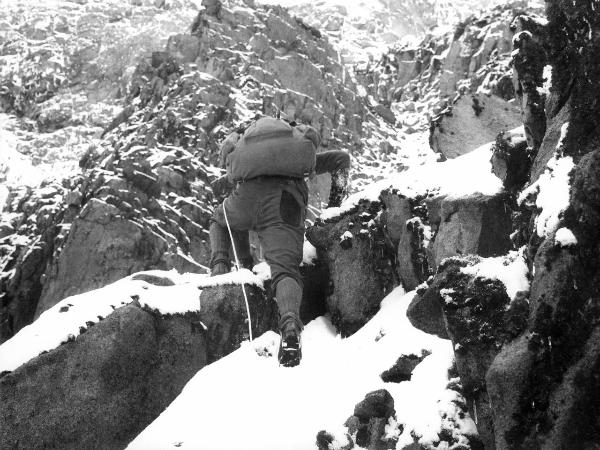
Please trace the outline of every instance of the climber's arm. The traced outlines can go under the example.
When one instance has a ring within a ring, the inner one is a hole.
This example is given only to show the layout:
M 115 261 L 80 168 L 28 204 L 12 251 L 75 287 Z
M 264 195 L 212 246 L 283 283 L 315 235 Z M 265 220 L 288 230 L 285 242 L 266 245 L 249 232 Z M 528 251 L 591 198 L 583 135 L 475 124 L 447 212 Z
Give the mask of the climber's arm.
M 330 173 L 332 182 L 331 185 L 328 207 L 336 207 L 340 206 L 342 201 L 348 194 L 348 188 L 350 161 L 350 157 L 348 153 L 336 150 L 317 153 L 315 170 L 316 174 Z
M 332 173 L 340 170 L 349 169 L 350 167 L 350 157 L 348 153 L 338 150 L 324 151 L 316 154 L 316 165 L 315 170 L 316 174 L 322 174 L 327 172 Z

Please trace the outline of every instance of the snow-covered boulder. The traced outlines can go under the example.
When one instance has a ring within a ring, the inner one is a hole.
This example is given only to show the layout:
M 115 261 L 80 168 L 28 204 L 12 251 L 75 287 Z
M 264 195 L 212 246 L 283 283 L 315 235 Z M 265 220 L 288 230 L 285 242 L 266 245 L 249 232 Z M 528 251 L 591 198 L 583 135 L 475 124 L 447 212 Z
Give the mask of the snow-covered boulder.
M 139 273 L 98 290 L 67 298 L 42 314 L 38 320 L 23 329 L 0 347 L 0 447 L 53 448 L 123 448 L 166 408 L 198 370 L 237 349 L 249 335 L 246 305 L 240 285 L 244 283 L 252 320 L 252 330 L 256 337 L 275 327 L 278 319 L 275 302 L 266 296 L 262 279 L 246 269 L 238 272 L 211 278 L 200 275 L 156 271 Z
M 207 338 L 201 327 L 193 325 L 199 321 L 199 312 L 169 316 L 151 313 L 134 304 L 130 304 L 117 310 L 95 325 L 91 322 L 83 334 L 39 356 L 0 378 L 0 429 L 0 448 L 59 448 L 70 449 L 93 448 L 122 448 L 142 429 L 164 410 L 196 372 L 207 363 Z

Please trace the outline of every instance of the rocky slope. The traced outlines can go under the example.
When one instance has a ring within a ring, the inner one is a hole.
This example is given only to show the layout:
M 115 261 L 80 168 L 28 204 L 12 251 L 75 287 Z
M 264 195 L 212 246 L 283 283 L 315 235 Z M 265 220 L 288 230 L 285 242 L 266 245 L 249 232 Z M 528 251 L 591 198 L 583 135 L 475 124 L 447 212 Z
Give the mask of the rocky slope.
M 598 406 L 597 355 L 598 266 L 595 255 L 597 244 L 597 121 L 598 41 L 595 37 L 600 26 L 592 4 L 547 3 L 548 24 L 541 24 L 524 17 L 514 23 L 518 31 L 513 54 L 516 92 L 522 104 L 528 147 L 500 140 L 495 157 L 508 188 L 513 190 L 513 235 L 526 261 L 531 288 L 506 296 L 509 287 L 496 282 L 507 269 L 506 263 L 483 270 L 468 269 L 475 262 L 465 258 L 450 260 L 441 268 L 432 283 L 416 302 L 433 312 L 433 305 L 454 345 L 461 380 L 467 385 L 471 411 L 479 411 L 478 430 L 488 448 L 594 448 L 598 443 L 599 428 L 595 417 Z M 549 93 L 542 88 L 544 64 L 551 65 L 552 75 Z
M 2 221 L 2 339 L 6 339 L 63 297 L 95 288 L 139 270 L 158 268 L 200 272 L 207 260 L 206 225 L 215 196 L 209 184 L 220 172 L 214 167 L 218 142 L 230 131 L 256 114 L 280 112 L 313 124 L 322 132 L 325 148 L 346 148 L 354 157 L 353 189 L 414 164 L 436 158 L 426 146 L 427 112 L 447 103 L 437 84 L 447 71 L 422 65 L 408 85 L 407 94 L 391 100 L 379 94 L 404 88 L 406 80 L 395 71 L 392 76 L 382 76 L 382 64 L 358 73 L 340 63 L 338 53 L 319 32 L 278 7 L 255 7 L 251 4 L 207 4 L 207 9 L 184 26 L 178 23 L 190 14 L 185 4 L 133 5 L 120 14 L 113 6 L 88 3 L 74 8 L 72 20 L 62 27 L 41 21 L 37 28 L 23 25 L 17 11 L 9 9 L 8 22 L 14 45 L 20 42 L 35 49 L 53 43 L 43 59 L 24 60 L 21 66 L 8 65 L 4 83 L 16 154 L 42 151 L 41 161 L 56 163 L 53 133 L 62 133 L 77 139 L 92 135 L 97 137 L 72 151 L 60 153 L 65 161 L 80 153 L 82 173 L 64 180 L 44 181 L 41 189 L 20 188 L 17 180 L 8 184 Z M 120 48 L 101 43 L 99 28 L 81 28 L 97 16 L 121 35 L 154 13 L 149 24 L 160 23 L 165 34 L 179 27 L 180 33 L 170 36 L 163 48 L 164 35 L 156 35 L 148 46 L 138 46 L 135 39 L 144 40 L 150 29 L 145 27 Z M 91 110 L 113 111 L 117 104 L 126 104 L 109 122 L 106 114 L 95 126 L 91 114 L 76 120 L 56 121 L 48 128 L 38 120 L 42 112 L 57 103 L 66 117 L 77 117 L 84 104 L 70 101 L 74 92 L 91 103 Z M 507 32 L 511 12 L 504 7 L 491 15 L 488 21 L 472 25 L 468 34 L 490 36 L 483 41 L 500 53 L 503 35 L 493 30 L 500 27 Z M 27 85 L 36 92 L 48 85 L 42 78 L 50 72 L 48 63 L 60 57 L 64 60 L 66 83 L 37 95 L 29 94 L 18 86 Z M 314 182 L 311 203 L 317 212 L 327 191 L 327 178 Z M 424 42 L 443 57 L 449 41 L 462 47 L 462 37 L 447 36 L 439 43 Z M 514 126 L 514 118 L 501 124 L 485 122 L 480 128 Z M 26 133 L 44 137 L 43 145 L 28 143 Z M 4 60 L 21 59 L 6 44 Z M 112 55 L 120 59 L 109 70 L 98 62 L 110 63 Z M 454 66 L 457 52 L 447 54 L 447 65 Z M 80 49 L 93 40 L 95 52 L 84 52 Z M 44 9 L 30 19 L 36 24 Z M 473 42 L 471 55 L 481 53 Z M 30 72 L 37 82 L 27 82 Z M 34 30 L 46 30 L 37 38 Z M 476 56 L 481 64 L 488 56 Z
M 343 336 L 360 335 L 384 298 L 399 284 L 412 291 L 407 316 L 415 327 L 452 341 L 457 379 L 445 372 L 438 382 L 455 392 L 460 421 L 447 414 L 432 432 L 418 428 L 380 388 L 355 394 L 358 403 L 341 434 L 326 429 L 316 437 L 318 448 L 440 448 L 591 448 L 598 434 L 596 417 L 597 231 L 596 144 L 598 27 L 591 6 L 552 1 L 547 4 L 548 22 L 522 4 L 498 7 L 481 18 L 465 20 L 453 33 L 427 36 L 422 43 L 393 46 L 379 62 L 349 68 L 340 62 L 339 53 L 320 31 L 277 7 L 206 0 L 186 33 L 183 28 L 131 68 L 114 104 L 124 101 L 121 113 L 103 123 L 101 136 L 81 154 L 81 174 L 32 189 L 10 185 L 0 195 L 5 204 L 1 229 L 2 340 L 7 339 L 47 309 L 48 313 L 0 348 L 10 348 L 48 317 L 59 317 L 72 307 L 64 297 L 100 287 L 141 270 L 174 268 L 181 272 L 204 273 L 207 257 L 206 224 L 218 194 L 210 184 L 221 172 L 215 167 L 218 144 L 226 134 L 258 113 L 283 113 L 310 123 L 322 132 L 325 148 L 346 148 L 354 158 L 353 195 L 340 208 L 326 210 L 306 233 L 316 250 L 317 263 L 303 268 L 307 283 L 305 301 L 322 300 L 332 323 Z M 102 390 L 124 348 L 102 345 L 108 334 L 120 343 L 129 315 L 138 316 L 153 337 L 128 364 L 149 366 L 160 375 L 173 340 L 200 345 L 198 360 L 174 353 L 170 362 L 186 367 L 185 375 L 159 395 L 161 401 L 136 397 L 132 403 L 153 406 L 114 445 L 124 446 L 171 401 L 195 370 L 236 350 L 244 336 L 242 300 L 236 287 L 203 289 L 201 303 L 216 306 L 200 319 L 191 303 L 175 313 L 152 308 L 143 292 L 93 314 L 46 349 L 35 347 L 32 354 L 4 370 L 3 404 L 19 405 L 18 391 L 35 406 L 45 374 L 29 377 L 41 367 L 72 367 L 90 348 L 103 347 L 107 364 L 90 365 L 90 380 L 99 380 L 97 393 L 67 391 L 77 404 L 89 394 L 109 407 L 113 398 Z M 14 123 L 30 132 L 50 131 L 36 111 L 70 93 L 58 85 L 38 98 L 9 94 L 5 108 Z M 405 381 L 438 356 L 388 353 L 396 363 L 386 363 L 383 388 L 398 392 L 389 383 Z M 154 284 L 179 288 L 163 274 L 132 280 L 152 290 Z M 269 292 L 258 289 L 252 297 L 268 312 L 273 306 Z M 47 444 L 59 446 L 82 432 L 74 427 Z M 204 282 L 184 280 L 188 300 Z M 12 406 L 1 413 L 8 423 L 24 411 Z M 261 333 L 274 325 L 269 314 L 255 331 Z M 480 438 L 464 429 L 472 416 Z M 365 330 L 368 342 L 384 339 L 384 328 L 374 337 Z M 326 192 L 326 180 L 316 180 L 315 191 Z M 15 442 L 24 431 L 14 430 L 5 442 Z M 50 410 L 60 425 L 62 406 Z M 315 212 L 321 207 L 318 194 L 310 200 Z M 54 26 L 45 41 L 62 32 Z M 81 426 L 94 428 L 92 419 Z M 20 108 L 26 98 L 31 108 Z M 129 404 L 119 414 L 129 415 Z

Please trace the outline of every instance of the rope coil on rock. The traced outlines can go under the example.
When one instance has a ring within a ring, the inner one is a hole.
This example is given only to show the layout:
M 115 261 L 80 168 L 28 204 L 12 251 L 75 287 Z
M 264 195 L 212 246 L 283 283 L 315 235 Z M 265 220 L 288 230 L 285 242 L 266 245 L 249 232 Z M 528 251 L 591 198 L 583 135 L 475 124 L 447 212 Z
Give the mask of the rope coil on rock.
M 231 241 L 232 248 L 234 253 L 236 272 L 239 272 L 240 264 L 238 257 L 232 232 L 227 215 L 225 202 L 223 202 L 223 208 L 224 216 L 227 227 Z M 253 336 L 252 332 L 250 311 L 248 299 L 243 280 L 241 280 L 241 286 L 245 302 L 248 320 L 249 339 L 251 343 L 253 340 Z

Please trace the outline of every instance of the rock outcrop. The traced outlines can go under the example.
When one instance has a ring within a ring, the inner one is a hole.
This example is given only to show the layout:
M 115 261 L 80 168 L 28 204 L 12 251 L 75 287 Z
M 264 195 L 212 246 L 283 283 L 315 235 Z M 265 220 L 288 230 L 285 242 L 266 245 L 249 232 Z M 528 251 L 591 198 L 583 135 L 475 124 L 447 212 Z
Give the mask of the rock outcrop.
M 193 329 L 192 322 L 199 320 L 197 313 L 182 317 L 161 317 L 145 311 L 138 306 L 130 305 L 119 309 L 76 339 L 36 358 L 15 371 L 0 378 L 0 396 L 2 403 L 0 423 L 2 429 L 0 446 L 4 448 L 123 448 L 144 428 L 168 406 L 194 374 L 207 363 L 207 338 L 201 328 Z
M 567 4 L 551 0 L 546 6 L 548 23 L 524 16 L 516 20 L 513 58 L 516 94 L 521 103 L 528 147 L 501 136 L 496 144 L 494 167 L 519 210 L 513 217 L 513 239 L 524 246 L 522 253 L 527 259 L 531 288 L 510 299 L 492 275 L 470 280 L 460 267 L 469 262 L 453 260 L 443 265 L 428 290 L 418 301 L 436 303 L 446 330 L 454 345 L 458 370 L 471 408 L 476 408 L 478 429 L 487 448 L 507 449 L 520 448 L 591 448 L 597 445 L 600 430 L 595 419 L 599 406 L 597 371 L 600 360 L 598 356 L 598 250 L 600 222 L 598 134 L 600 66 L 597 57 L 600 47 L 596 37 L 600 24 L 591 4 Z M 551 64 L 551 86 L 544 88 L 545 77 L 544 64 Z M 518 201 L 514 196 L 522 189 Z
M 380 204 L 367 204 L 338 220 L 327 223 L 320 222 L 307 230 L 307 239 L 319 250 L 319 258 L 327 267 L 332 285 L 332 291 L 326 301 L 328 311 L 331 315 L 332 322 L 343 336 L 351 335 L 364 325 L 378 311 L 380 301 L 389 293 L 394 285 L 394 272 L 393 261 L 394 255 L 390 253 L 382 232 L 381 226 L 374 223 Z
M 144 296 L 134 295 L 132 303 L 117 308 L 105 318 L 99 317 L 98 323 L 88 322 L 77 337 L 72 335 L 61 345 L 32 359 L 11 372 L 5 373 L 0 377 L 0 428 L 0 448 L 123 448 L 149 424 L 178 396 L 185 385 L 198 370 L 237 349 L 249 337 L 245 301 L 239 286 L 215 279 L 216 285 L 203 288 L 201 292 L 192 286 L 191 294 L 168 290 L 176 284 L 168 278 L 150 274 L 137 274 L 132 279 L 160 286 L 162 296 L 158 304 L 153 300 L 150 307 Z M 278 320 L 277 309 L 274 300 L 266 297 L 264 289 L 246 284 L 254 334 L 259 335 L 275 327 Z M 167 315 L 155 307 L 169 308 L 169 303 L 180 299 L 169 299 L 174 294 L 200 296 L 199 309 Z M 69 310 L 68 305 L 62 307 L 58 315 Z M 85 297 L 76 306 L 84 309 Z

